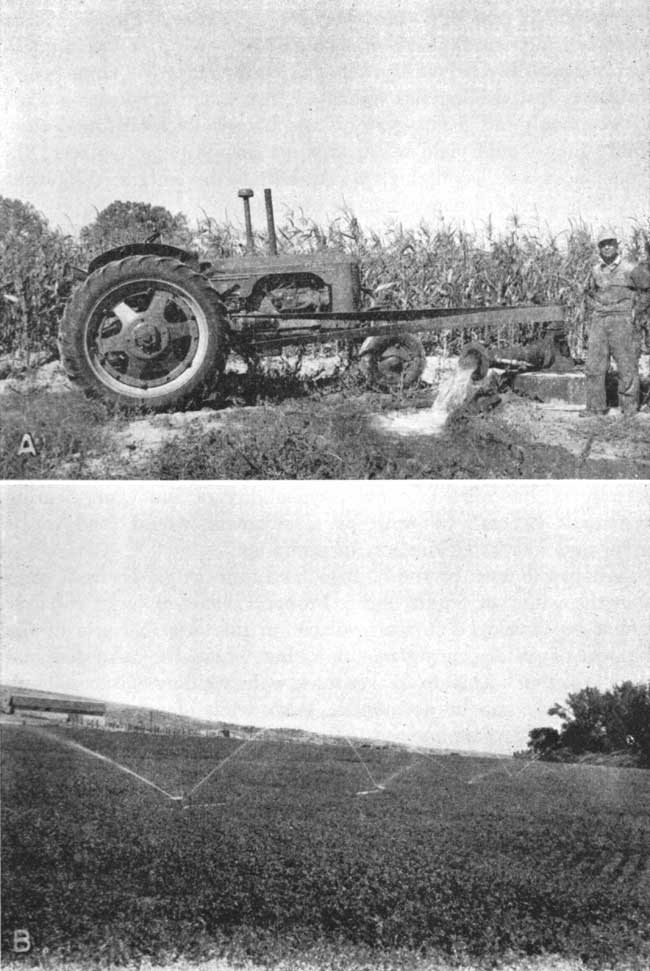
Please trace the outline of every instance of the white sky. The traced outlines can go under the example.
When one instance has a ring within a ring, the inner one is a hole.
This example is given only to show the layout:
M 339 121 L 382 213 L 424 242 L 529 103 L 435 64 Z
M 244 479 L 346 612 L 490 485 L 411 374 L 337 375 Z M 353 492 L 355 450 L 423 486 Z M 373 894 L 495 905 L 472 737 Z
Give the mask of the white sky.
M 524 747 L 530 727 L 552 723 L 545 710 L 581 687 L 650 679 L 650 606 L 645 565 L 650 541 L 650 486 L 638 483 L 513 483 L 10 483 L 2 486 L 2 682 L 160 708 L 201 717 L 387 738 L 424 745 L 503 752 Z
M 278 217 L 286 206 L 302 206 L 308 215 L 333 218 L 346 202 L 365 225 L 380 228 L 390 219 L 436 221 L 438 214 L 480 230 L 490 213 L 498 226 L 515 210 L 528 223 L 566 230 L 569 218 L 630 229 L 632 219 L 647 216 L 650 187 L 650 4 L 640 0 L 275 0 L 0 0 L 4 102 L 0 176 L 1 193 L 31 202 L 66 231 L 76 230 L 114 199 L 147 201 L 198 218 L 202 206 L 211 215 L 240 217 L 239 186 L 253 186 L 255 224 L 263 226 L 262 188 L 273 187 Z
M 46 484 L 4 485 L 3 681 L 237 721 L 384 736 L 422 744 L 504 751 L 524 747 L 529 727 L 549 722 L 545 709 L 581 686 L 650 678 L 650 603 L 641 583 L 650 537 L 647 486 L 632 484 L 314 484 Z M 239 186 L 255 187 L 254 221 L 262 227 L 262 189 L 273 187 L 278 218 L 287 204 L 323 219 L 347 203 L 367 227 L 445 217 L 480 228 L 491 213 L 498 226 L 516 209 L 527 223 L 566 229 L 570 217 L 625 228 L 648 214 L 650 185 L 650 5 L 644 0 L 184 0 L 0 0 L 1 91 L 0 192 L 31 202 L 64 230 L 75 231 L 114 199 L 149 201 L 197 219 L 201 211 L 240 218 Z

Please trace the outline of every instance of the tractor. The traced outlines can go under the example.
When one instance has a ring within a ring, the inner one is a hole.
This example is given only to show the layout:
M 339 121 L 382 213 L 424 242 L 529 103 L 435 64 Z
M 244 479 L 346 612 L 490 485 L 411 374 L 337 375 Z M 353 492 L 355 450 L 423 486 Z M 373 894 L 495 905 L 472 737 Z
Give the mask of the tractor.
M 340 339 L 355 347 L 369 380 L 382 387 L 407 386 L 418 382 L 425 365 L 425 353 L 417 333 L 457 328 L 476 329 L 515 324 L 544 324 L 552 328 L 541 349 L 517 348 L 520 357 L 549 367 L 556 355 L 557 336 L 562 332 L 563 315 L 560 306 L 506 308 L 394 310 L 361 310 L 360 272 L 357 262 L 343 253 L 327 248 L 308 255 L 278 254 L 271 190 L 264 189 L 269 252 L 264 255 L 255 251 L 250 212 L 251 189 L 240 189 L 246 226 L 246 251 L 242 255 L 209 263 L 199 253 L 165 244 L 157 237 L 116 247 L 96 257 L 85 271 L 64 312 L 59 335 L 61 359 L 69 377 L 85 391 L 126 408 L 145 407 L 156 411 L 176 407 L 200 398 L 219 385 L 229 353 L 276 353 L 286 347 Z M 484 347 L 474 344 L 470 350 L 477 362 L 477 372 L 485 371 L 490 359 Z

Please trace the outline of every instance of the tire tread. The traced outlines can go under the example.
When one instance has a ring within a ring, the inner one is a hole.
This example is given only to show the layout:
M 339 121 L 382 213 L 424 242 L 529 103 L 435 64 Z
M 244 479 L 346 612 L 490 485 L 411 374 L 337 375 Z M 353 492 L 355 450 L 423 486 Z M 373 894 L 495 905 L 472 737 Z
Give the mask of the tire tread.
M 64 312 L 59 329 L 58 343 L 61 360 L 68 378 L 87 394 L 113 402 L 127 408 L 146 407 L 156 411 L 193 400 L 202 395 L 224 365 L 227 352 L 228 323 L 225 308 L 205 276 L 173 257 L 144 254 L 124 258 L 105 264 L 92 273 L 74 292 Z M 122 395 L 101 383 L 87 363 L 84 348 L 86 319 L 91 308 L 109 287 L 127 279 L 133 271 L 167 282 L 175 282 L 187 286 L 207 316 L 210 338 L 206 359 L 190 382 L 173 392 L 165 393 L 162 385 L 160 399 L 140 398 L 136 395 Z M 170 275 L 177 279 L 168 281 Z

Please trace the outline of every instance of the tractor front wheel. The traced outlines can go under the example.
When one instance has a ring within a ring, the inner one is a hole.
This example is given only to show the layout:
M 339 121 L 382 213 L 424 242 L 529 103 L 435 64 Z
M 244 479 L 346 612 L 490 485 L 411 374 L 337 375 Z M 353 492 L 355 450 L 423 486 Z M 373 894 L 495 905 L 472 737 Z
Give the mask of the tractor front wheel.
M 87 392 L 127 408 L 142 406 L 157 410 L 186 403 L 204 393 L 223 367 L 226 357 L 228 325 L 225 309 L 205 277 L 174 258 L 146 255 L 129 257 L 103 265 L 89 276 L 75 292 L 64 313 L 59 336 L 59 345 L 62 361 L 69 377 Z
M 424 348 L 418 337 L 408 334 L 404 335 L 368 338 L 360 348 L 359 358 L 362 369 L 370 383 L 380 388 L 388 390 L 416 385 L 423 372 L 426 364 Z

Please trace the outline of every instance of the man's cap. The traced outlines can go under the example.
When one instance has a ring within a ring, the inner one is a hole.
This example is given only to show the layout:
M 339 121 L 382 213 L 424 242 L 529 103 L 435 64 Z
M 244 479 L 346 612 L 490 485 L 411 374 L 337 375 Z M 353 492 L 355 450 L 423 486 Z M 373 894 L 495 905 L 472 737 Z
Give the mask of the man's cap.
M 600 244 L 606 241 L 612 240 L 618 242 L 617 232 L 611 227 L 604 226 L 599 229 L 597 236 L 597 242 L 600 246 Z

